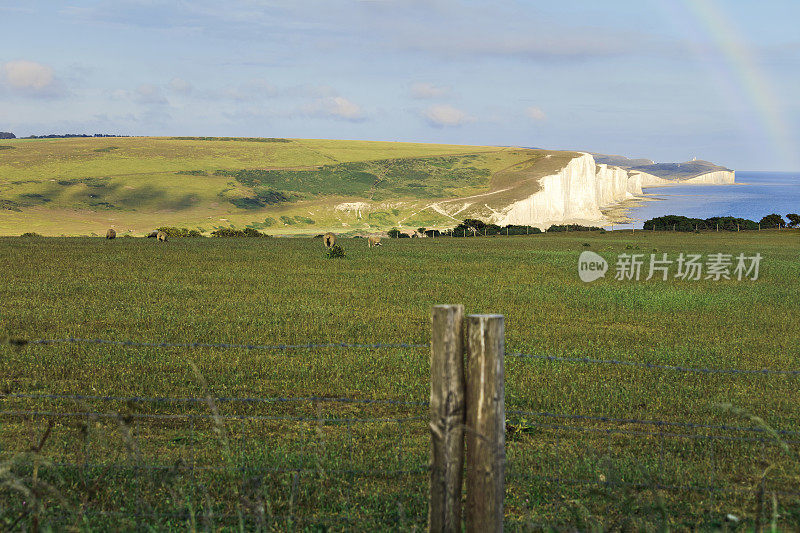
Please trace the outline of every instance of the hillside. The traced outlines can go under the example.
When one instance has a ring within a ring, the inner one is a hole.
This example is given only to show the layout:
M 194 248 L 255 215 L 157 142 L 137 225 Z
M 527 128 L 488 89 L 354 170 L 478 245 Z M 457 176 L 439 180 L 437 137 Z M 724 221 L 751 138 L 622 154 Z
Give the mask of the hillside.
M 329 230 L 345 233 L 383 232 L 392 227 L 444 227 L 471 215 L 503 223 L 533 223 L 544 226 L 559 221 L 597 221 L 604 218 L 600 210 L 642 191 L 624 172 L 595 169 L 595 161 L 586 153 L 503 147 L 355 141 L 266 138 L 181 137 L 165 138 L 130 137 L 120 138 L 14 139 L 0 141 L 0 234 L 15 235 L 30 231 L 46 235 L 101 235 L 111 226 L 120 234 L 138 235 L 164 225 L 194 228 L 207 232 L 223 227 L 251 227 L 275 234 L 313 234 Z
M 695 160 L 679 163 L 659 163 L 646 159 L 630 159 L 626 157 L 617 155 L 592 154 L 597 163 L 611 165 L 633 171 L 649 174 L 661 178 L 672 180 L 688 180 L 706 174 L 714 172 L 727 172 L 731 169 L 703 160 Z

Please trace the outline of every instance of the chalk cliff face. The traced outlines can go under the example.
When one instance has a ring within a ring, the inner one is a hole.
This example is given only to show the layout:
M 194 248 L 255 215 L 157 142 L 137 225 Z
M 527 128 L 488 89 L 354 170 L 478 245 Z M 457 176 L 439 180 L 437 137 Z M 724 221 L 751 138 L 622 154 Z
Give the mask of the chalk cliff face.
M 735 175 L 733 171 L 714 171 L 685 180 L 672 180 L 639 171 L 632 171 L 606 164 L 596 164 L 594 157 L 586 152 L 573 159 L 556 174 L 543 177 L 539 182 L 541 190 L 526 198 L 514 202 L 500 209 L 492 209 L 491 222 L 501 225 L 522 224 L 544 227 L 560 223 L 572 223 L 600 225 L 608 222 L 600 210 L 643 194 L 642 188 L 676 185 L 697 184 L 717 185 L 734 183 Z

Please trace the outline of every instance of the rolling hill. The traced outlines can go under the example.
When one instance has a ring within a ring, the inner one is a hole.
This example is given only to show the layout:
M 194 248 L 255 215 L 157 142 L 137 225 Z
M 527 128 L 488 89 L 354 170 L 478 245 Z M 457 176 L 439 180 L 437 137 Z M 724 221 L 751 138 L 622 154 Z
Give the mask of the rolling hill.
M 479 216 L 501 222 L 508 218 L 505 214 L 514 204 L 548 192 L 555 185 L 550 178 L 561 176 L 587 153 L 504 147 L 385 142 L 268 138 L 190 137 L 114 137 L 110 138 L 14 139 L 0 141 L 0 234 L 9 235 L 32 232 L 48 235 L 101 235 L 111 226 L 121 235 L 139 235 L 159 226 L 180 226 L 208 232 L 223 227 L 252 227 L 273 234 L 313 234 L 329 230 L 345 233 L 381 232 L 393 227 L 447 227 L 468 216 Z M 578 172 L 585 174 L 560 200 L 561 208 L 531 215 L 530 222 L 541 224 L 561 220 L 581 221 L 600 218 L 603 203 L 589 198 L 588 209 L 571 211 L 568 204 L 580 193 L 579 187 L 599 190 L 592 161 Z M 622 184 L 622 193 L 608 195 L 606 203 L 619 201 L 636 189 Z

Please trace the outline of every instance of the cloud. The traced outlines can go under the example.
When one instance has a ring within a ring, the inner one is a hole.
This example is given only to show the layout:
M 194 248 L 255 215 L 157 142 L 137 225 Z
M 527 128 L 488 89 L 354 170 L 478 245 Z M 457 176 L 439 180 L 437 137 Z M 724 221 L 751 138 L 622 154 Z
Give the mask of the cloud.
M 345 98 L 340 96 L 332 96 L 320 98 L 303 108 L 307 115 L 326 117 L 340 120 L 359 121 L 364 119 L 363 111 L 360 106 Z
M 134 100 L 140 103 L 146 104 L 159 105 L 165 104 L 169 103 L 162 93 L 160 88 L 151 84 L 141 84 L 136 90 L 133 95 Z
M 474 118 L 470 117 L 462 111 L 449 105 L 436 105 L 428 107 L 424 112 L 423 115 L 430 125 L 438 128 L 447 127 L 460 126 L 474 120 Z
M 279 94 L 279 89 L 269 82 L 263 79 L 252 79 L 238 86 L 229 86 L 219 91 L 211 92 L 212 98 L 223 98 L 243 102 L 249 102 L 262 99 L 265 97 L 273 97 Z
M 4 63 L 0 69 L 6 85 L 13 90 L 21 94 L 37 96 L 57 96 L 64 92 L 51 67 L 37 62 L 24 60 L 17 60 Z
M 535 106 L 531 106 L 526 108 L 524 112 L 527 117 L 534 121 L 542 121 L 546 119 L 546 115 L 544 111 L 540 108 Z
M 442 86 L 424 82 L 419 82 L 411 84 L 410 93 L 412 98 L 421 99 L 433 99 L 450 95 L 451 90 L 450 86 Z
M 191 83 L 179 77 L 176 77 L 171 80 L 169 84 L 169 88 L 173 91 L 182 94 L 187 95 L 192 92 L 193 88 Z

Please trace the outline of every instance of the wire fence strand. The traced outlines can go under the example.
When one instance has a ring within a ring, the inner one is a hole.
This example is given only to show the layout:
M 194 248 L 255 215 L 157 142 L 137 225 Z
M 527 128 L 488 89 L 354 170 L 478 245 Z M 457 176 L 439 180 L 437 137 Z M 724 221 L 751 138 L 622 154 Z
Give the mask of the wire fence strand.
M 365 349 L 396 349 L 401 348 L 408 349 L 429 348 L 429 344 L 413 343 L 346 343 L 342 342 L 320 343 L 290 344 L 239 344 L 227 343 L 175 342 L 150 342 L 123 340 L 114 340 L 98 338 L 62 338 L 60 339 L 38 339 L 34 340 L 16 339 L 9 339 L 9 343 L 15 346 L 37 345 L 74 344 L 84 344 L 107 345 L 126 347 L 153 348 L 192 348 L 284 351 L 290 350 L 340 348 Z
M 698 367 L 689 367 L 620 360 L 583 357 L 568 357 L 515 353 L 510 353 L 505 356 L 521 359 L 529 359 L 558 362 L 613 365 L 635 367 L 653 370 L 664 370 L 688 373 L 715 374 L 778 375 L 800 376 L 800 370 L 788 369 L 743 369 Z
M 0 394 L 0 399 L 43 399 L 60 400 L 145 403 L 206 403 L 210 400 L 216 403 L 291 403 L 312 402 L 354 404 L 366 404 L 417 406 L 426 406 L 430 403 L 426 401 L 408 401 L 404 400 L 314 396 L 298 397 L 196 397 L 156 397 L 134 396 L 111 396 L 68 394 L 43 394 L 13 393 L 11 394 Z

